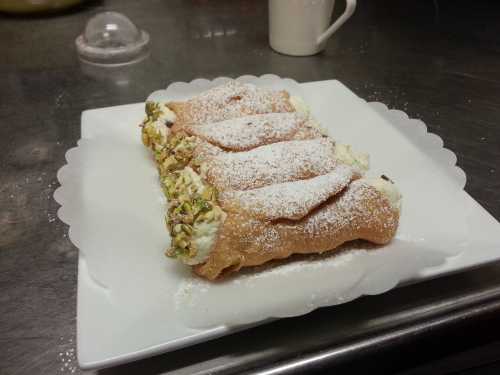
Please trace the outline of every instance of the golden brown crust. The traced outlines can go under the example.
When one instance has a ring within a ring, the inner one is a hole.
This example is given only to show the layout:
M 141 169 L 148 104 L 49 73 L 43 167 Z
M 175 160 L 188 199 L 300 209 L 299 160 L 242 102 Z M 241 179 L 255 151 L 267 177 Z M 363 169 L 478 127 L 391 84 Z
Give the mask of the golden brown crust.
M 237 152 L 247 151 L 257 147 L 282 141 L 321 138 L 321 134 L 310 125 L 308 117 L 296 112 L 287 112 L 285 113 L 272 113 L 246 116 L 214 123 L 186 125 L 183 130 L 190 135 L 198 137 L 214 145 L 226 150 Z
M 358 180 L 353 182 L 344 192 L 335 196 L 300 221 L 281 221 L 267 222 L 237 213 L 229 213 L 220 231 L 212 252 L 207 261 L 194 267 L 194 272 L 200 276 L 213 280 L 221 275 L 236 271 L 243 267 L 260 265 L 273 259 L 282 259 L 296 253 L 300 254 L 321 253 L 332 250 L 346 242 L 361 239 L 380 244 L 388 243 L 394 236 L 398 226 L 399 212 L 391 208 L 389 201 L 382 194 L 372 187 Z
M 226 190 L 248 190 L 274 184 L 311 178 L 328 173 L 334 169 L 339 162 L 336 157 L 334 143 L 328 139 L 321 138 L 317 139 L 280 142 L 258 147 L 246 152 L 230 153 L 220 153 L 204 161 L 204 172 L 207 182 L 221 191 Z
M 223 85 L 214 88 L 191 99 L 184 102 L 171 102 L 167 103 L 168 108 L 174 112 L 176 116 L 176 120 L 173 127 L 174 132 L 182 129 L 185 125 L 211 123 L 226 120 L 243 116 L 279 112 L 294 112 L 295 110 L 289 99 L 291 99 L 287 91 L 273 91 L 261 89 L 251 85 L 242 84 L 236 81 L 231 81 Z
M 356 170 L 346 164 L 340 163 L 330 172 L 313 178 L 270 185 L 256 189 L 243 191 L 221 191 L 218 196 L 218 203 L 225 212 L 245 212 L 258 220 L 269 221 L 281 219 L 300 220 L 321 204 L 347 187 L 351 181 L 360 177 Z

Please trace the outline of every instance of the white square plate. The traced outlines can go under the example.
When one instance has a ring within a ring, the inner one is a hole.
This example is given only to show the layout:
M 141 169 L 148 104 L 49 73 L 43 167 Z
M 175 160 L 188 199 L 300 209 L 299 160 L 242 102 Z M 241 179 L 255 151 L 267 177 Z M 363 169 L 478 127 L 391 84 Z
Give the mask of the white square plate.
M 443 148 L 440 138 L 427 132 L 422 121 L 408 119 L 401 111 L 390 111 L 380 103 L 365 103 L 337 81 L 312 82 L 299 85 L 290 80 L 282 80 L 275 76 L 240 78 L 264 86 L 287 89 L 294 94 L 303 96 L 314 115 L 336 139 L 371 154 L 373 174 L 386 173 L 397 182 L 405 197 L 401 225 L 395 241 L 388 246 L 374 252 L 356 250 L 326 259 L 299 262 L 242 276 L 216 286 L 195 278 L 182 265 L 165 259 L 163 252 L 169 240 L 163 224 L 164 199 L 159 186 L 155 167 L 147 151 L 140 143 L 138 124 L 143 119 L 143 103 L 86 111 L 82 114 L 82 141 L 67 154 L 68 164 L 57 174 L 61 185 L 54 197 L 61 205 L 59 218 L 70 225 L 70 238 L 80 250 L 78 286 L 78 357 L 81 368 L 93 368 L 113 365 L 176 349 L 242 329 L 268 318 L 300 315 L 318 307 L 346 302 L 364 294 L 378 294 L 404 282 L 415 282 L 499 259 L 500 224 L 463 191 L 466 176 L 455 165 L 456 159 L 453 153 Z M 178 83 L 152 95 L 177 99 L 186 97 L 224 80 L 198 80 L 188 84 Z M 244 291 L 246 299 L 235 306 L 233 297 Z M 287 291 L 270 296 L 264 289 Z M 314 283 L 319 278 L 330 278 L 331 283 Z M 283 288 L 293 279 L 295 288 Z M 316 272 L 306 272 L 312 266 Z

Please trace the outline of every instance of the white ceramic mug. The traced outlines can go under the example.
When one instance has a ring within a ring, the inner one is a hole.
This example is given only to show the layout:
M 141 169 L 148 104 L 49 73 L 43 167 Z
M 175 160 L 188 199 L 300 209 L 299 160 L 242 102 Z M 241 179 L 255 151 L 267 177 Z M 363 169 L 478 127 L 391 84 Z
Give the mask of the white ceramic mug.
M 269 41 L 272 48 L 278 52 L 289 55 L 298 56 L 314 55 L 324 49 L 326 42 L 330 36 L 341 27 L 349 17 L 353 14 L 356 7 L 356 0 L 346 0 L 346 8 L 343 14 L 330 26 L 332 12 L 334 7 L 335 0 L 269 0 Z

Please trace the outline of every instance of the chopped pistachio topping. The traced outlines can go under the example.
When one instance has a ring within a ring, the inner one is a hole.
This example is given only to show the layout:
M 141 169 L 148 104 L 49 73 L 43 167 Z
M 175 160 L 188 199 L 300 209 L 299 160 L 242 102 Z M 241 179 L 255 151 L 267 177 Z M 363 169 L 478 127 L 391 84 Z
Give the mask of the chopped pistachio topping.
M 147 101 L 145 105 L 145 110 L 147 117 L 150 120 L 155 121 L 160 117 L 162 110 L 161 112 L 160 104 L 156 102 Z
M 142 140 L 145 146 L 152 148 L 154 151 L 162 147 L 166 141 L 169 126 L 175 119 L 175 114 L 161 103 L 155 102 L 146 102 L 145 110 L 146 112 L 146 117 L 141 124 L 142 130 Z
M 189 136 L 181 132 L 169 136 L 163 149 L 156 153 L 155 156 L 159 166 L 160 172 L 162 176 L 174 171 L 184 168 L 191 160 L 195 146 L 195 137 Z
M 188 264 L 195 264 L 203 261 L 209 252 L 215 234 L 220 223 L 226 215 L 217 204 L 217 189 L 203 182 L 200 176 L 187 166 L 192 160 L 197 138 L 182 132 L 173 133 L 168 130 L 175 120 L 175 114 L 160 103 L 154 102 L 146 102 L 146 117 L 142 123 L 142 142 L 152 150 L 159 169 L 163 190 L 169 202 L 168 212 L 165 218 L 166 225 L 171 235 L 171 248 L 166 252 L 167 256 L 178 258 Z
M 217 191 L 214 187 L 207 184 L 189 167 L 168 173 L 162 177 L 162 185 L 165 193 L 169 201 L 169 206 L 166 220 L 172 239 L 171 246 L 166 255 L 188 261 L 197 255 L 197 249 L 193 240 L 193 236 L 197 235 L 197 228 L 208 223 L 212 223 L 220 220 L 223 214 L 222 210 L 217 206 Z

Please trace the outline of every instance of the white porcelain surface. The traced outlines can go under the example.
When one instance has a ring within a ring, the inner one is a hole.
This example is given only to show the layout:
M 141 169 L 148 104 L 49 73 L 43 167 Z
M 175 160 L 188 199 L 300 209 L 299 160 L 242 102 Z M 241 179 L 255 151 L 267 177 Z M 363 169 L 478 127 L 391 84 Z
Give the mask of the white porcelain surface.
M 303 56 L 312 55 L 317 53 L 324 49 L 326 42 L 347 20 L 354 13 L 356 6 L 356 0 L 346 0 L 346 8 L 342 15 L 330 25 L 331 21 L 332 12 L 334 8 L 335 0 L 269 0 L 269 41 L 272 48 L 277 51 L 284 54 L 296 56 Z
M 401 226 L 395 241 L 391 245 L 377 251 L 351 250 L 325 260 L 286 264 L 274 269 L 248 272 L 216 286 L 193 277 L 184 266 L 162 256 L 169 239 L 163 224 L 164 199 L 160 190 L 153 161 L 147 151 L 140 143 L 140 130 L 137 126 L 143 116 L 143 103 L 86 111 L 82 115 L 82 139 L 77 147 L 67 152 L 68 163 L 57 175 L 62 185 L 54 195 L 60 205 L 59 218 L 70 225 L 70 238 L 80 250 L 78 296 L 78 355 L 80 364 L 86 369 L 120 363 L 204 341 L 245 327 L 237 324 L 257 323 L 263 319 L 303 314 L 319 306 L 343 303 L 364 294 L 381 293 L 403 282 L 414 282 L 498 259 L 500 225 L 463 191 L 466 176 L 455 164 L 456 158 L 452 152 L 442 148 L 441 138 L 428 133 L 422 121 L 408 119 L 402 111 L 390 111 L 380 103 L 365 103 L 337 81 L 314 82 L 298 85 L 293 81 L 268 75 L 258 78 L 247 76 L 241 79 L 268 87 L 287 88 L 291 93 L 303 96 L 314 114 L 336 139 L 370 153 L 373 174 L 385 173 L 396 181 L 404 196 Z M 151 95 L 155 98 L 182 99 L 223 81 L 223 77 L 215 81 L 197 80 L 191 83 L 176 83 Z M 287 291 L 270 300 L 264 290 L 277 288 Z M 243 289 L 247 297 L 235 304 L 231 296 L 240 294 Z M 295 288 L 284 288 L 293 279 Z M 217 312 L 212 302 L 218 300 Z M 470 212 L 468 219 L 462 212 Z

